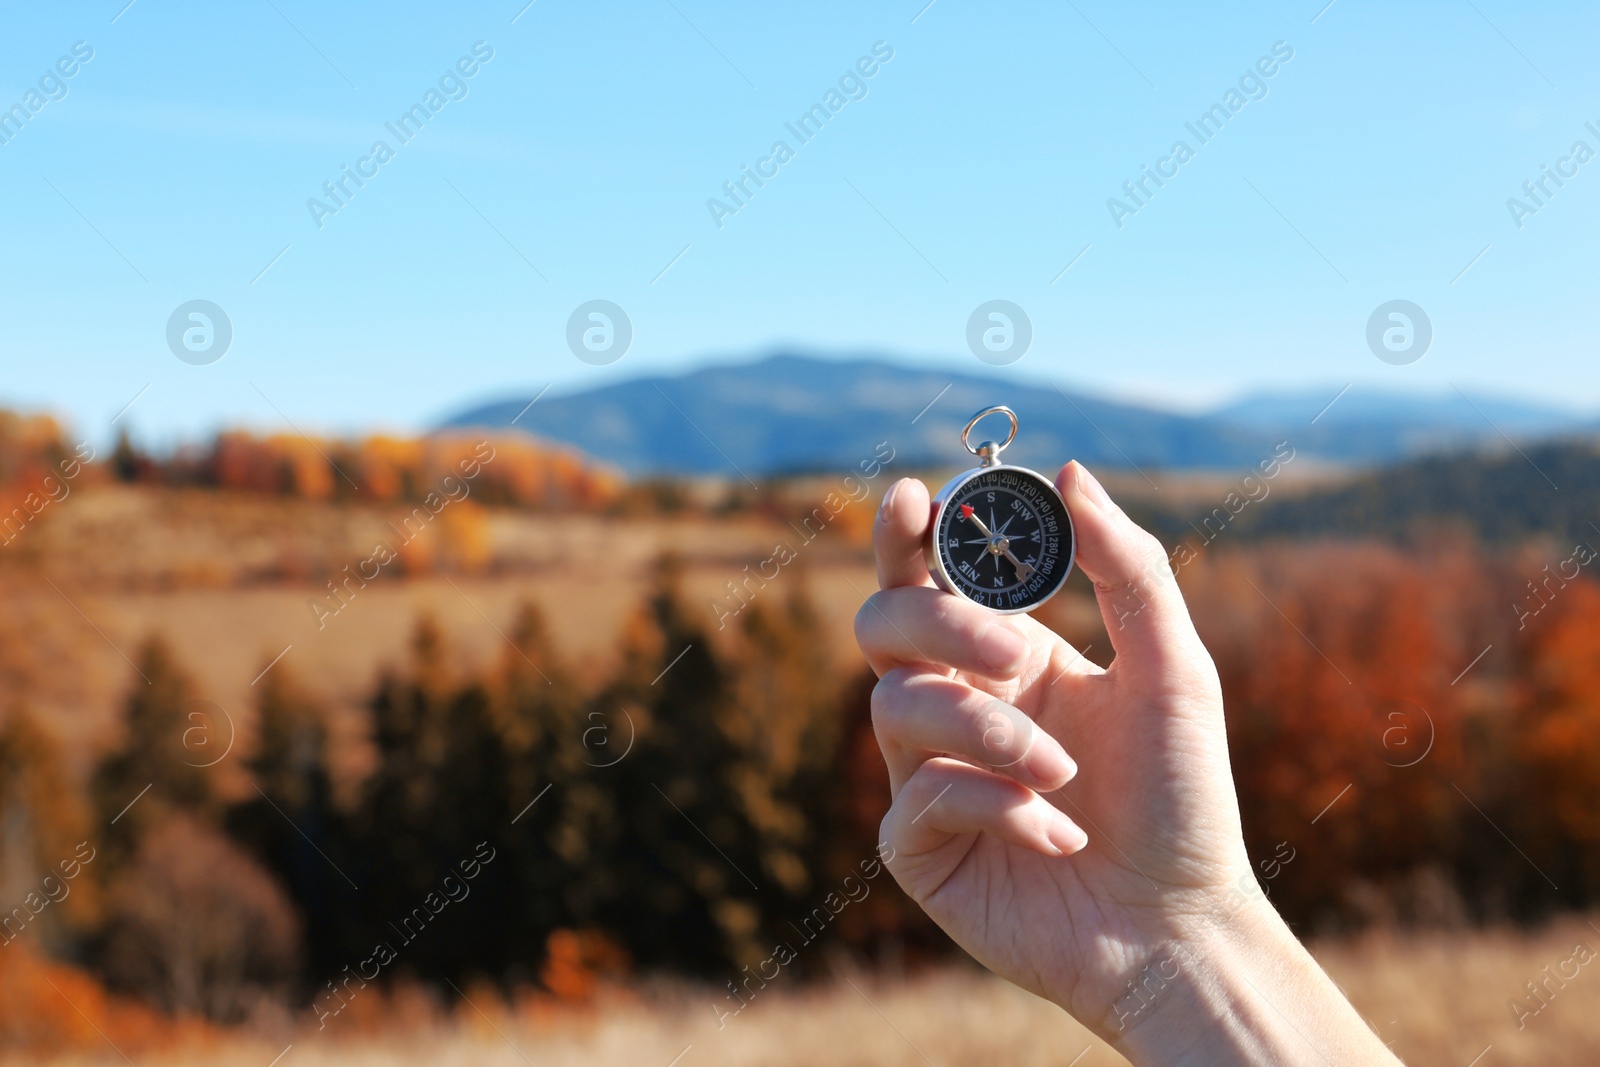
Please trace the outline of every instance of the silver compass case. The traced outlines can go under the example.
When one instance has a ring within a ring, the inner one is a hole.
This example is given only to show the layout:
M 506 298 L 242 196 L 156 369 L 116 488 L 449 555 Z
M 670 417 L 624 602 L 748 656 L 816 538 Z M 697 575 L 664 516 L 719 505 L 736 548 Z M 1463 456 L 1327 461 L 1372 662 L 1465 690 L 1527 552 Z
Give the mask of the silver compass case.
M 1031 469 L 999 462 L 1000 452 L 1014 440 L 1018 427 L 1016 414 L 1003 405 L 982 410 L 969 421 L 961 436 L 964 447 L 979 458 L 979 465 L 952 477 L 932 499 L 929 532 L 924 545 L 928 571 L 940 588 L 1002 615 L 1033 612 L 1061 590 L 1072 567 L 1076 545 L 1070 514 L 1051 480 Z M 1007 496 L 1011 506 L 1000 505 L 1007 515 L 1026 516 L 1031 529 L 1008 537 L 1011 519 L 1002 524 L 991 507 L 989 524 L 969 502 L 980 495 L 988 501 Z M 986 441 L 974 448 L 967 440 L 980 420 L 992 414 L 1004 414 L 1010 421 L 1010 433 L 1002 442 Z M 986 561 L 993 564 L 993 575 L 979 569 Z

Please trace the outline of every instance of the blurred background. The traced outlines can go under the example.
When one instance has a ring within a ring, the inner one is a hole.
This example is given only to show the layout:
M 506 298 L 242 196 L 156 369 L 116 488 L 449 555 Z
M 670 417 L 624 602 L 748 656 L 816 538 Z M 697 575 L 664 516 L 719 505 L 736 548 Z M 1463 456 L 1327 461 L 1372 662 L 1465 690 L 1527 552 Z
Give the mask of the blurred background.
M 0 352 L 0 1054 L 18 1062 L 165 1063 L 1096 1064 L 1121 1061 L 1066 1016 L 981 972 L 920 914 L 872 859 L 889 794 L 850 620 L 874 584 L 869 532 L 879 497 L 897 477 L 941 481 L 970 464 L 958 432 L 976 409 L 1008 403 L 1022 427 L 1008 458 L 1048 472 L 1077 457 L 1162 541 L 1224 680 L 1233 764 L 1259 884 L 1396 1053 L 1412 1064 L 1582 1064 L 1600 1054 L 1600 702 L 1600 378 L 1593 373 L 1600 126 L 1592 7 L 1453 0 L 1384 9 L 1348 0 L 1229 6 L 925 2 L 753 7 L 680 0 L 583 7 L 549 0 L 450 6 L 97 2 L 6 10 L 0 42 Z M 1112 654 L 1089 585 L 1078 575 L 1037 616 L 1098 663 Z

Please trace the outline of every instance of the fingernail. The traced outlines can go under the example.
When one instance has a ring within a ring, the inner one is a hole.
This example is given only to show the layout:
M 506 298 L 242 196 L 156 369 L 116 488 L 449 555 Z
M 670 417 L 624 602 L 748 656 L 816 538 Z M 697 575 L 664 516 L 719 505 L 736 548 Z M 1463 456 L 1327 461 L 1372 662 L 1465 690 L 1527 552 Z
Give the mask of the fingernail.
M 900 479 L 892 484 L 883 497 L 877 516 L 877 521 L 885 521 L 904 479 Z
M 1100 507 L 1109 510 L 1115 506 L 1103 487 L 1087 468 L 1080 463 L 1078 467 L 1077 478 L 1079 489 L 1090 501 Z
M 1079 851 L 1087 845 L 1088 839 L 1084 831 L 1064 815 L 1058 814 L 1058 818 L 1052 821 L 1046 832 L 1049 840 L 1064 853 L 1069 854 Z
M 997 620 L 990 623 L 978 638 L 979 657 L 990 670 L 1009 674 L 1020 668 L 1022 661 L 1028 650 L 1028 644 L 1025 638 L 1007 623 Z
M 1043 744 L 1035 747 L 1034 751 L 1030 752 L 1025 765 L 1028 771 L 1042 787 L 1048 790 L 1058 788 L 1076 776 L 1078 768 L 1074 761 L 1061 748 L 1047 744 Z

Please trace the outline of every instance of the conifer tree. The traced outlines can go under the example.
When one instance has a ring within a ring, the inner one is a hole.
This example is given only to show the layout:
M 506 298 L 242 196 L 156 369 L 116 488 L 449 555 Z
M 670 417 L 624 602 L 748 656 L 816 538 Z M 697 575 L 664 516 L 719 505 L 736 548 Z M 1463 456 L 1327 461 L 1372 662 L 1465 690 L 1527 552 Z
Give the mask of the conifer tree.
M 626 725 L 587 718 L 578 686 L 568 667 L 551 646 L 543 615 L 530 603 L 523 604 L 508 634 L 510 641 L 491 680 L 491 711 L 506 754 L 508 807 L 495 831 L 497 847 L 502 841 L 506 859 L 495 877 L 507 879 L 516 891 L 500 934 L 510 963 L 531 968 L 540 961 L 551 933 L 560 927 L 585 926 L 594 921 L 596 899 L 592 887 L 585 884 L 585 870 L 603 858 L 614 809 L 596 778 L 630 744 Z
M 372 705 L 378 766 L 367 784 L 358 823 L 362 839 L 361 882 L 373 937 L 403 936 L 408 967 L 458 977 L 468 964 L 494 972 L 510 962 L 508 945 L 499 934 L 514 899 L 502 868 L 493 867 L 471 887 L 472 900 L 439 912 L 439 926 L 406 936 L 387 926 L 416 909 L 449 875 L 459 880 L 458 864 L 473 855 L 476 844 L 487 840 L 494 849 L 512 815 L 508 790 L 511 774 L 507 749 L 496 725 L 488 691 L 482 681 L 456 686 L 438 626 L 426 616 L 416 625 L 409 673 L 385 675 Z
M 645 965 L 670 965 L 691 972 L 710 972 L 735 959 L 756 960 L 761 870 L 759 842 L 747 821 L 734 779 L 741 754 L 727 728 L 733 705 L 731 674 L 696 613 L 685 605 L 679 592 L 680 565 L 668 558 L 659 564 L 654 593 L 624 634 L 624 660 L 617 679 L 597 696 L 596 709 L 632 708 L 640 731 L 633 753 L 604 778 L 616 799 L 621 823 L 608 863 L 594 873 L 607 901 L 606 925 L 621 934 Z
M 761 846 L 762 868 L 780 892 L 768 903 L 772 908 L 803 899 L 816 869 L 819 826 L 811 824 L 821 810 L 827 792 L 838 785 L 830 760 L 838 743 L 838 725 L 831 714 L 839 686 L 830 673 L 823 635 L 801 571 L 791 576 L 790 592 L 781 603 L 758 599 L 744 614 L 728 732 L 744 756 L 732 770 L 732 783 Z
M 210 714 L 208 706 L 196 699 L 196 688 L 164 640 L 153 636 L 142 646 L 137 662 L 139 676 L 132 681 L 124 707 L 122 740 L 96 770 L 92 786 L 97 829 L 106 836 L 107 846 L 103 876 L 128 858 L 141 837 L 173 812 L 185 812 L 205 822 L 214 822 L 219 810 L 211 790 L 208 773 L 185 745 L 185 733 L 193 729 L 214 729 L 217 725 L 203 720 Z
M 305 928 L 310 967 L 318 973 L 335 969 L 351 949 L 369 947 L 353 942 L 350 935 L 360 902 L 340 871 L 353 866 L 348 828 L 335 803 L 327 749 L 327 712 L 323 705 L 306 694 L 287 666 L 278 666 L 263 679 L 257 705 L 255 750 L 246 763 L 253 779 L 251 791 L 228 813 L 228 833 L 276 873 L 299 912 Z

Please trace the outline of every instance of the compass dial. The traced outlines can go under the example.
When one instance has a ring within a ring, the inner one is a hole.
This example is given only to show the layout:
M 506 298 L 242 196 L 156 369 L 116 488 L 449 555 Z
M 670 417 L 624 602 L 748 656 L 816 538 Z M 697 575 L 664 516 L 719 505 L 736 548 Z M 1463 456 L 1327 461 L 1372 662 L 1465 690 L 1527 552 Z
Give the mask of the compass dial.
M 1042 476 L 1022 468 L 999 466 L 977 470 L 947 487 L 932 536 L 934 573 L 940 584 L 986 608 L 1009 613 L 1031 611 L 1060 589 L 1070 568 L 1074 545 L 1070 519 L 1060 495 Z

